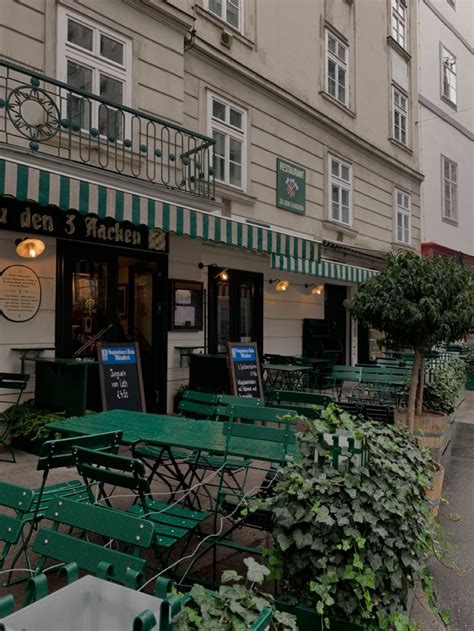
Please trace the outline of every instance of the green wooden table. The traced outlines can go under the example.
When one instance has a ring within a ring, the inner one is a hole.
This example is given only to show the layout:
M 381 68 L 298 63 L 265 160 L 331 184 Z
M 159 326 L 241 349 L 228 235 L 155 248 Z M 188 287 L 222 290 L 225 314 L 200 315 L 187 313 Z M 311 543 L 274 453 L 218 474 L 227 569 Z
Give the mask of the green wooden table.
M 300 364 L 283 364 L 263 363 L 262 368 L 267 387 L 285 390 L 298 390 L 308 387 L 309 379 L 310 375 L 313 371 L 313 367 Z
M 223 424 L 217 421 L 187 419 L 183 417 L 151 414 L 126 410 L 113 410 L 91 415 L 54 422 L 47 425 L 49 432 L 57 432 L 67 436 L 91 434 L 118 430 L 123 432 L 122 442 L 128 445 L 141 440 L 155 441 L 165 446 L 211 453 L 221 455 L 225 454 L 225 437 L 223 431 Z M 270 442 L 247 439 L 233 439 L 230 455 L 268 462 L 278 462 L 279 446 L 275 446 Z M 295 457 L 298 453 L 297 445 L 289 445 L 288 454 Z

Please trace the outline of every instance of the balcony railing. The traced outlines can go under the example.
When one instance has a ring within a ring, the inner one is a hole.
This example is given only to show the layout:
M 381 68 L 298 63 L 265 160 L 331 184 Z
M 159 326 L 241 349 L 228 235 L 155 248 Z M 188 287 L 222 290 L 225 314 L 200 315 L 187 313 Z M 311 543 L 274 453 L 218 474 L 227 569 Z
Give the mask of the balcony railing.
M 213 199 L 215 191 L 213 164 L 213 139 L 162 119 L 113 102 L 0 59 L 0 142 L 57 158 L 83 164 L 190 194 L 202 198 Z

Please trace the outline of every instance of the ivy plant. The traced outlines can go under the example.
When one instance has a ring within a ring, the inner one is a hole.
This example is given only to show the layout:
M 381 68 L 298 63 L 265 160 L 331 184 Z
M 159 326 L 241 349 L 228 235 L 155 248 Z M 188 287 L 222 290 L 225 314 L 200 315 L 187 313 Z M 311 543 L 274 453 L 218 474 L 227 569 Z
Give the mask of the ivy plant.
M 470 344 L 467 348 L 465 352 L 462 356 L 466 366 L 466 372 L 469 374 L 474 374 L 474 344 Z
M 385 269 L 360 285 L 358 292 L 346 305 L 353 316 L 363 324 L 383 332 L 385 336 L 385 346 L 393 348 L 411 348 L 415 351 L 407 408 L 407 425 L 411 432 L 414 428 L 414 415 L 422 412 L 423 395 L 424 355 L 430 349 L 442 343 L 451 343 L 462 337 L 472 325 L 474 309 L 474 280 L 471 274 L 456 261 L 446 257 L 427 258 L 409 252 L 402 254 L 387 254 Z
M 221 579 L 221 585 L 218 592 L 210 591 L 198 584 L 194 585 L 189 593 L 187 601 L 185 605 L 173 620 L 173 628 L 177 631 L 243 631 L 251 626 L 257 619 L 264 609 L 272 608 L 273 620 L 269 627 L 271 631 L 297 631 L 296 618 L 290 614 L 277 611 L 274 605 L 272 596 L 261 592 L 260 586 L 269 574 L 269 569 L 258 563 L 252 558 L 248 558 L 243 561 L 247 567 L 247 579 L 245 585 L 241 584 L 243 577 L 234 570 L 228 570 L 223 573 Z
M 369 629 L 415 629 L 404 616 L 408 593 L 424 569 L 426 556 L 433 547 L 425 489 L 429 485 L 434 465 L 427 451 L 421 449 L 406 430 L 359 420 L 331 404 L 322 412 L 320 420 L 301 419 L 303 430 L 298 436 L 302 458 L 290 462 L 283 468 L 273 496 L 264 501 L 274 512 L 274 548 L 267 554 L 272 576 L 278 579 L 283 597 L 293 603 L 303 603 L 313 607 L 326 621 L 329 616 L 360 624 Z M 357 467 L 348 453 L 344 468 L 334 469 L 329 448 L 317 438 L 321 432 L 335 432 L 340 428 L 352 431 L 358 439 L 367 438 L 369 453 L 368 464 Z
M 460 394 L 465 382 L 465 362 L 461 359 L 452 358 L 448 360 L 434 371 L 432 381 L 425 386 L 424 401 L 424 408 L 429 411 L 439 412 L 445 414 L 450 414 L 454 412 L 458 403 Z

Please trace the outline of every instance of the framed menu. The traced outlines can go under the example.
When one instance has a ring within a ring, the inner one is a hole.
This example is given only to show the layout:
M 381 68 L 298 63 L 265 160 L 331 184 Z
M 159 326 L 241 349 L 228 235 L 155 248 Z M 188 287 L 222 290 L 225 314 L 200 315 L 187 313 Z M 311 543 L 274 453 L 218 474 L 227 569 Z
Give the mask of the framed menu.
M 228 362 L 230 374 L 231 387 L 233 394 L 244 397 L 250 397 L 263 398 L 263 391 L 260 366 L 259 362 L 258 351 L 256 343 L 228 343 Z
M 40 307 L 42 294 L 40 281 L 36 273 L 29 267 L 22 265 L 12 265 L 5 268 L 0 274 L 0 313 L 7 319 L 13 322 L 25 322 L 30 320 L 37 314 Z

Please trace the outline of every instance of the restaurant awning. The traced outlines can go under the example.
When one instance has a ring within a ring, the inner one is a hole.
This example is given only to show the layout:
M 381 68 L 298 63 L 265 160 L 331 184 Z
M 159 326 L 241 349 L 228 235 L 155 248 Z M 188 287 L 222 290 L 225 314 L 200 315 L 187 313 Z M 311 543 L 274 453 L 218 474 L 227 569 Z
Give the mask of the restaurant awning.
M 11 160 L 0 159 L 0 195 L 9 195 L 21 201 L 32 201 L 44 205 L 54 205 L 65 211 L 73 209 L 85 214 L 94 213 L 101 218 L 110 217 L 118 221 L 127 220 L 137 225 L 144 224 L 151 228 L 159 228 L 167 232 L 263 253 L 282 255 L 316 262 L 320 257 L 320 244 L 316 241 L 282 233 L 276 230 L 240 222 L 190 207 L 181 206 L 156 197 L 139 195 L 122 188 L 105 185 L 89 180 L 79 178 Z
M 277 255 L 273 254 L 271 264 L 272 268 L 284 271 L 300 273 L 311 276 L 328 279 L 358 283 L 363 282 L 378 272 L 375 270 L 348 265 L 323 259 L 319 261 L 310 261 L 292 257 Z

